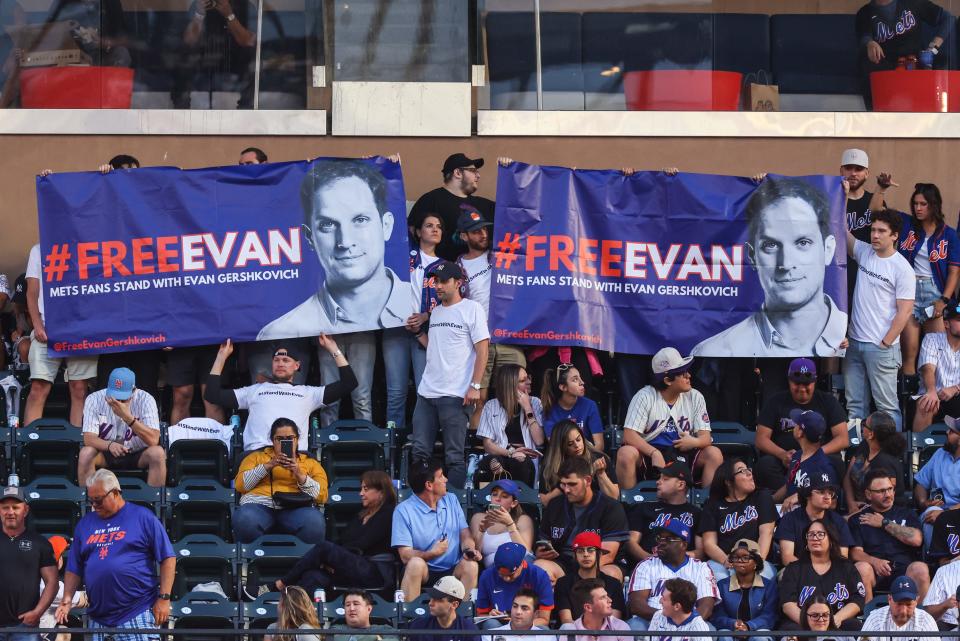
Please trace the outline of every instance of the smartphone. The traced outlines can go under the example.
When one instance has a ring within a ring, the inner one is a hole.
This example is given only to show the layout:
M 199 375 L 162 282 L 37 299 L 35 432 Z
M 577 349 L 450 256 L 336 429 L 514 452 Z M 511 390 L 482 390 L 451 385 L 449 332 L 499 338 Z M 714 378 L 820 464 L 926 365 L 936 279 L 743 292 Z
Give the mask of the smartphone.
M 294 443 L 292 438 L 288 439 L 284 439 L 280 441 L 281 449 L 281 454 L 286 457 L 292 459 L 294 458 Z
M 551 541 L 547 540 L 537 540 L 534 546 L 535 550 L 543 549 L 546 551 L 554 551 L 554 549 Z
M 485 511 L 490 512 L 497 511 L 502 509 L 500 505 L 498 504 L 492 503 L 487 506 L 487 510 Z
M 944 501 L 944 493 L 942 489 L 937 488 L 931 491 L 930 498 L 931 501 Z

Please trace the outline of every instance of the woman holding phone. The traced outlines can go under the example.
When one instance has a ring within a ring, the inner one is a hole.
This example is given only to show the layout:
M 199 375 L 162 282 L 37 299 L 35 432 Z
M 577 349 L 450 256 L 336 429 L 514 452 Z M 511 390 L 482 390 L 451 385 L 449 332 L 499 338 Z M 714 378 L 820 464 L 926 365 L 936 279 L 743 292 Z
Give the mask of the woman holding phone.
M 490 503 L 485 511 L 474 514 L 470 521 L 470 529 L 477 547 L 483 556 L 483 567 L 492 567 L 497 548 L 504 543 L 513 542 L 523 545 L 528 552 L 532 552 L 534 537 L 534 523 L 530 516 L 524 513 L 518 499 L 519 489 L 514 481 L 503 479 L 495 482 L 486 488 L 490 491 Z
M 242 461 L 235 480 L 236 490 L 241 496 L 233 518 L 234 536 L 239 543 L 249 543 L 267 533 L 293 534 L 306 543 L 317 543 L 324 540 L 325 530 L 324 514 L 315 508 L 326 502 L 328 494 L 327 476 L 318 461 L 299 451 L 297 425 L 289 418 L 279 418 L 271 425 L 270 436 L 272 445 L 247 455 Z
M 484 449 L 487 454 L 480 462 L 475 479 L 476 483 L 502 478 L 512 479 L 533 487 L 537 472 L 534 461 L 541 456 L 537 448 L 544 444 L 545 438 L 542 426 L 542 409 L 540 400 L 530 395 L 531 381 L 525 369 L 515 364 L 504 364 L 496 370 L 493 382 L 495 397 L 486 402 L 481 413 L 477 434 L 482 440 Z

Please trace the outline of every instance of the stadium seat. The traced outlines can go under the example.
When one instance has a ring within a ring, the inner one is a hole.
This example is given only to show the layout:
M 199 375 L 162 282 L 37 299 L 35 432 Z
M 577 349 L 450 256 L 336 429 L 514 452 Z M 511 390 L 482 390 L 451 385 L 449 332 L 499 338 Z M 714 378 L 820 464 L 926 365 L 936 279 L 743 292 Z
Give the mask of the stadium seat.
M 330 483 L 342 479 L 359 479 L 363 472 L 370 470 L 387 470 L 387 461 L 392 448 L 392 435 L 390 431 L 363 420 L 338 420 L 325 427 L 316 429 L 312 439 L 319 451 L 318 457 Z
M 702 507 L 709 498 L 710 490 L 709 488 L 704 488 L 702 489 L 693 489 L 690 494 L 690 502 L 697 507 Z
M 190 592 L 184 597 L 171 603 L 171 615 L 172 627 L 176 630 L 224 630 L 224 635 L 194 634 L 181 634 L 174 638 L 182 641 L 236 641 L 237 626 L 239 618 L 238 603 L 225 599 L 219 594 L 207 592 Z
M 41 477 L 34 480 L 23 488 L 30 507 L 27 524 L 29 528 L 46 536 L 59 534 L 68 537 L 72 537 L 76 526 L 82 517 L 85 495 L 81 489 L 71 482 L 63 478 L 51 477 Z
M 916 470 L 921 469 L 930 459 L 937 450 L 942 447 L 946 441 L 947 427 L 945 423 L 936 423 L 931 425 L 922 432 L 910 432 L 910 443 L 913 459 L 913 464 Z
M 247 583 L 251 582 L 255 584 L 273 581 L 282 577 L 293 567 L 295 563 L 309 551 L 312 546 L 291 535 L 270 534 L 263 536 L 248 544 L 240 544 L 240 557 L 243 564 L 243 575 Z
M 755 446 L 756 434 L 739 423 L 719 421 L 711 423 L 711 432 L 713 439 L 713 444 L 720 449 L 725 458 L 734 457 L 744 459 L 748 466 L 752 466 L 756 463 L 757 457 Z
M 639 483 L 634 488 L 628 489 L 622 489 L 620 493 L 620 501 L 626 506 L 634 505 L 639 503 L 657 501 L 656 487 L 657 481 L 645 480 Z
M 159 518 L 162 518 L 163 488 L 149 486 L 144 480 L 130 477 L 119 477 L 122 494 L 124 499 L 152 510 Z
M 39 477 L 46 476 L 77 481 L 77 462 L 83 439 L 81 430 L 63 419 L 41 418 L 16 431 L 17 468 L 21 484 L 26 484 Z
M 329 497 L 324 509 L 327 527 L 326 532 L 326 539 L 335 543 L 348 544 L 342 540 L 342 532 L 351 519 L 355 517 L 362 508 L 360 496 L 360 480 L 339 480 L 332 483 L 329 487 Z
M 533 12 L 489 11 L 486 17 L 486 47 L 490 84 L 490 109 L 537 110 L 537 87 L 535 25 Z M 546 110 L 584 110 L 584 80 L 581 56 L 581 15 L 574 12 L 555 12 L 543 11 L 540 15 L 541 43 L 541 70 L 543 106 Z
M 167 484 L 174 487 L 186 479 L 202 479 L 215 480 L 225 487 L 230 485 L 232 479 L 230 458 L 223 442 L 213 439 L 199 439 L 195 440 L 181 439 L 169 445 L 167 449 Z
M 232 513 L 235 503 L 235 490 L 219 485 L 216 481 L 188 480 L 173 488 L 166 488 L 165 493 L 165 501 L 168 513 L 167 528 L 172 540 L 176 541 L 190 534 L 211 534 L 229 542 L 233 541 L 231 522 Z
M 880 607 L 884 607 L 888 605 L 887 595 L 874 596 L 875 597 L 865 604 L 863 614 L 864 619 L 874 610 Z
M 235 570 L 237 554 L 237 546 L 212 535 L 195 534 L 184 537 L 173 545 L 177 560 L 176 571 L 172 592 L 174 600 L 184 598 L 197 584 L 218 582 L 229 599 L 234 599 L 236 594 L 236 577 Z
M 373 594 L 374 604 L 370 617 L 372 625 L 383 625 L 396 626 L 398 618 L 397 604 L 386 600 L 379 595 Z M 343 597 L 341 596 L 323 605 L 323 615 L 322 622 L 327 625 L 335 625 L 344 623 Z
M 9 462 L 12 460 L 12 438 L 11 429 L 4 427 L 0 427 L 0 476 L 6 483 L 10 470 Z M 0 410 L 4 409 L 5 403 L 0 402 Z M 3 424 L 6 424 L 4 420 Z
M 242 602 L 242 626 L 249 630 L 256 630 L 265 629 L 271 624 L 276 622 L 278 618 L 278 606 L 281 595 L 279 592 L 269 592 L 260 596 L 252 602 Z

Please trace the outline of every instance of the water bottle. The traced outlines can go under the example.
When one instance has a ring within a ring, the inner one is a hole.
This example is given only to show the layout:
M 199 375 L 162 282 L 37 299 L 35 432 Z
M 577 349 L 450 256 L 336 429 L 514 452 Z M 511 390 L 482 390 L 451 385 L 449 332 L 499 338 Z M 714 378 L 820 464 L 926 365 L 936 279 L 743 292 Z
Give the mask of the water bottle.
M 932 69 L 934 59 L 934 55 L 933 51 L 929 49 L 925 49 L 919 53 L 919 64 L 922 69 Z
M 319 416 L 314 415 L 310 419 L 310 423 L 311 431 L 315 431 L 319 430 L 320 426 Z
M 232 414 L 230 417 L 229 422 L 234 431 L 235 432 L 240 430 L 241 424 L 241 420 L 239 414 Z
M 8 487 L 19 487 L 20 483 L 19 476 L 15 473 L 11 473 L 8 478 Z
M 321 588 L 317 588 L 313 594 L 314 602 L 318 604 L 321 603 L 325 603 L 326 599 L 325 590 Z
M 399 604 L 405 602 L 405 595 L 403 590 L 396 590 L 394 597 L 394 602 Z
M 388 421 L 385 427 L 389 430 L 396 430 L 396 422 L 394 421 Z
M 8 424 L 9 428 L 14 429 L 18 429 L 20 424 L 19 417 L 15 414 L 8 416 Z
M 481 458 L 478 454 L 470 454 L 468 458 L 465 484 L 464 485 L 464 489 L 471 490 L 474 488 L 474 484 L 473 480 Z

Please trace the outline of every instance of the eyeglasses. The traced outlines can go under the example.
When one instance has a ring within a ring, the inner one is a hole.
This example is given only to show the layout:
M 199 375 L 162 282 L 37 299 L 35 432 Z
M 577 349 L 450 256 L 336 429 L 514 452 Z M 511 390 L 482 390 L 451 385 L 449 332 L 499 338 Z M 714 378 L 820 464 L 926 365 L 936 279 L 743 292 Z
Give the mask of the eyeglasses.
M 808 618 L 821 621 L 829 620 L 831 614 L 828 612 L 824 613 L 820 613 L 808 612 L 807 615 Z
M 894 487 L 885 487 L 887 488 L 873 489 L 866 488 L 866 492 L 867 491 L 873 494 L 892 494 L 896 491 Z
M 746 563 L 752 561 L 753 557 L 749 555 L 744 556 L 738 555 L 732 555 L 727 558 L 732 563 Z
M 826 496 L 832 499 L 836 497 L 837 493 L 833 490 L 827 489 L 817 489 L 812 491 Z
M 751 475 L 752 477 L 752 469 L 749 467 L 745 467 L 738 470 L 734 471 L 734 476 L 740 475 L 742 474 L 747 475 Z
M 116 489 L 112 489 L 104 494 L 103 496 L 99 497 L 88 496 L 87 499 L 90 504 L 94 506 L 98 506 L 102 504 L 106 499 L 109 496 L 113 493 L 118 492 Z
M 682 539 L 673 537 L 661 536 L 657 536 L 656 540 L 658 544 L 666 544 L 679 543 L 683 541 Z
M 466 172 L 470 172 L 474 174 L 479 174 L 480 170 L 478 168 L 474 167 L 463 167 L 462 166 L 461 171 Z
M 824 530 L 820 530 L 818 531 L 810 531 L 806 533 L 805 537 L 809 540 L 822 540 L 826 538 L 827 534 Z

